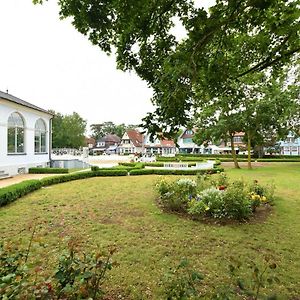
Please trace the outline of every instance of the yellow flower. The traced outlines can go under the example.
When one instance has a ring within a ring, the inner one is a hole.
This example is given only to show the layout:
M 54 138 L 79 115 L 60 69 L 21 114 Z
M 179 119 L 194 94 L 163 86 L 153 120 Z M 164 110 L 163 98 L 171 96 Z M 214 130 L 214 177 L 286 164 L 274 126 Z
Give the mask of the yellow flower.
M 267 201 L 267 198 L 264 196 L 262 196 L 261 199 L 264 203 L 265 202 Z

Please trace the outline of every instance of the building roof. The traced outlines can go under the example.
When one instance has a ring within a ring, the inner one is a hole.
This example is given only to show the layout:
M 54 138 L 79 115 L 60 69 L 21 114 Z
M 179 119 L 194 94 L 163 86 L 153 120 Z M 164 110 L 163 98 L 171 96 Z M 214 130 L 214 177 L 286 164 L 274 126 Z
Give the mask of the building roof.
M 98 142 L 107 142 L 105 143 L 109 142 L 120 143 L 121 140 L 120 137 L 114 134 L 109 134 L 101 138 Z
M 49 115 L 53 115 L 47 111 L 41 108 L 23 100 L 16 97 L 10 94 L 0 91 L 0 99 L 3 99 L 17 104 L 20 105 L 33 109 L 39 111 L 43 112 Z
M 127 130 L 126 132 L 130 140 L 131 140 L 135 147 L 142 147 L 143 139 L 143 135 L 139 132 L 136 130 Z
M 188 129 L 189 128 L 184 128 L 184 129 L 180 136 L 178 137 L 183 139 L 188 138 L 193 138 L 195 134 L 195 133 L 197 130 L 196 128 Z M 192 134 L 187 133 L 188 131 L 192 131 Z
M 164 139 L 160 141 L 162 142 L 161 143 L 162 147 L 169 147 L 173 148 L 176 147 L 176 146 L 173 140 Z
M 85 137 L 85 140 L 86 144 L 93 144 L 94 146 L 95 142 L 95 139 L 91 137 Z

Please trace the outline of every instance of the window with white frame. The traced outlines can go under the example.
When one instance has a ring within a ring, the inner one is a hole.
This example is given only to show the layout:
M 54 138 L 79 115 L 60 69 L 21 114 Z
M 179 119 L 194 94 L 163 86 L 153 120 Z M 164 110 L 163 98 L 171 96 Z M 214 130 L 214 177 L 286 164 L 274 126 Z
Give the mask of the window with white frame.
M 34 143 L 35 149 L 35 153 L 45 153 L 46 151 L 46 126 L 45 122 L 41 119 L 38 119 L 35 124 L 35 138 Z
M 19 113 L 15 112 L 9 116 L 8 120 L 7 141 L 7 150 L 9 154 L 25 153 L 23 152 L 25 151 L 24 144 L 24 139 L 25 141 L 24 132 L 25 129 L 24 122 L 23 118 Z

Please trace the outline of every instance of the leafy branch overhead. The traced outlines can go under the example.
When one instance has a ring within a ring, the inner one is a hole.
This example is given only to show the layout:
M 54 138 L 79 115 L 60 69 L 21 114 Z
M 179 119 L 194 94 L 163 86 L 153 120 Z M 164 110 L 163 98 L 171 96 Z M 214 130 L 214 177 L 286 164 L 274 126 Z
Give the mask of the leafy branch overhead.
M 209 102 L 211 98 L 221 97 L 224 104 L 224 95 L 229 93 L 232 85 L 239 86 L 244 84 L 260 73 L 267 74 L 266 80 L 277 78 L 278 74 L 287 72 L 288 66 L 298 64 L 300 47 L 299 28 L 299 0 L 290 1 L 280 0 L 217 0 L 215 5 L 209 8 L 209 12 L 198 6 L 203 1 L 183 0 L 154 0 L 150 1 L 138 0 L 59 0 L 61 18 L 71 17 L 73 24 L 77 30 L 88 37 L 90 41 L 108 54 L 115 53 L 118 67 L 123 70 L 133 70 L 154 89 L 153 102 L 157 110 L 145 117 L 144 122 L 152 133 L 159 131 L 173 132 L 193 119 L 194 111 L 198 108 L 199 100 Z M 186 35 L 180 40 L 175 33 L 180 24 Z M 36 4 L 43 0 L 34 0 Z

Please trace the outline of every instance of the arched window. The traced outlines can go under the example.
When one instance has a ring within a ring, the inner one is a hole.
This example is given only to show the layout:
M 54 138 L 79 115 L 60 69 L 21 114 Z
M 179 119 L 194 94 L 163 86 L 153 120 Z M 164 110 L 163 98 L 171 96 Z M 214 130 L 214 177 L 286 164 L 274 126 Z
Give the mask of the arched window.
M 46 127 L 45 123 L 42 119 L 38 119 L 35 124 L 35 153 L 45 153 L 46 151 Z
M 8 121 L 8 140 L 7 145 L 8 153 L 24 153 L 24 121 L 22 117 L 19 113 L 15 112 L 9 116 Z

